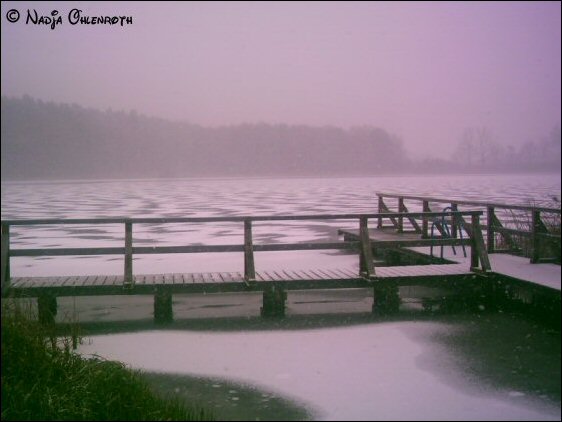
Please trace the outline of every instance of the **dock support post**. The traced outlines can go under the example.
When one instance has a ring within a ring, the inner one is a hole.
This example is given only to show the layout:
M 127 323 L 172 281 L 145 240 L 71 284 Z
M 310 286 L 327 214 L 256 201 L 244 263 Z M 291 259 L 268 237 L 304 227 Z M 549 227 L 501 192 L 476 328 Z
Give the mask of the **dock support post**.
M 480 261 L 481 270 L 485 272 L 490 270 L 491 267 L 488 255 L 484 241 L 480 224 L 479 213 L 473 213 L 471 217 L 471 269 L 477 269 Z
M 375 315 L 388 315 L 397 313 L 399 311 L 400 301 L 399 291 L 397 283 L 394 281 L 377 281 L 374 286 L 373 291 L 373 298 L 372 313 Z
M 256 277 L 255 272 L 255 268 L 253 251 L 252 228 L 252 219 L 244 219 L 244 276 L 246 283 L 254 283 Z
M 379 214 L 384 212 L 384 201 L 382 196 L 380 195 L 378 195 L 378 212 Z M 377 227 L 378 229 L 382 229 L 383 225 L 383 222 L 382 217 L 378 217 L 377 222 Z
M 38 318 L 40 323 L 45 326 L 50 326 L 54 325 L 55 321 L 55 317 L 58 309 L 56 296 L 48 293 L 44 293 L 39 296 L 37 300 L 38 308 Z
M 132 221 L 125 221 L 125 251 L 124 274 L 124 287 L 132 287 L 133 283 L 132 262 Z
M 487 249 L 488 253 L 493 253 L 495 249 L 494 241 L 495 239 L 494 230 L 495 212 L 494 207 L 488 205 L 487 210 Z
M 471 269 L 478 268 L 479 264 L 478 243 L 477 245 L 475 233 L 476 227 L 479 223 L 479 216 L 474 214 L 473 214 L 471 218 L 471 256 L 471 265 L 470 263 Z
M 424 216 L 423 218 L 422 216 L 422 238 L 426 240 L 429 236 L 428 235 L 428 226 L 429 226 L 428 222 L 428 218 Z M 423 212 L 430 212 L 429 202 L 427 200 L 423 200 Z
M 538 263 L 540 259 L 540 241 L 539 234 L 541 231 L 541 226 L 540 211 L 533 208 L 532 213 L 532 248 L 531 263 Z
M 398 212 L 400 213 L 404 212 L 404 207 L 405 209 L 404 203 L 404 199 L 403 197 L 399 197 L 398 200 Z M 402 233 L 403 231 L 403 216 L 400 214 L 398 218 L 398 226 L 397 231 L 398 233 Z
M 1 225 L 1 247 L 0 256 L 1 264 L 0 266 L 1 270 L 1 290 L 2 294 L 9 288 L 10 282 L 10 228 L 9 224 L 3 223 Z
M 273 284 L 268 285 L 263 292 L 263 305 L 261 308 L 261 317 L 285 317 L 285 304 L 287 297 L 287 292 L 279 286 Z
M 375 274 L 371 245 L 369 237 L 368 224 L 368 218 L 365 216 L 361 216 L 360 219 L 360 276 L 362 277 L 369 278 Z
M 457 220 L 458 220 L 456 215 L 452 215 L 451 233 L 451 237 L 453 238 L 457 238 L 458 236 L 458 228 L 459 224 Z M 453 212 L 457 212 L 458 210 L 458 204 L 454 203 L 451 203 L 451 211 Z
M 172 294 L 170 289 L 162 286 L 158 286 L 154 295 L 154 322 L 157 324 L 163 324 L 173 322 Z

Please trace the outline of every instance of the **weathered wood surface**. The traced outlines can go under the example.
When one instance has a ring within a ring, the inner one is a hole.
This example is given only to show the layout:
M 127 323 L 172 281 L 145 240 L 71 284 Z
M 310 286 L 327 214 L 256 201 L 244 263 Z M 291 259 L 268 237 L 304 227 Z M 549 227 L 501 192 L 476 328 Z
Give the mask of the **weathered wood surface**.
M 530 211 L 535 210 L 542 212 L 561 214 L 561 210 L 559 208 L 541 207 L 537 207 L 525 205 L 518 205 L 510 204 L 479 201 L 450 199 L 430 197 L 410 195 L 406 195 L 378 192 L 376 195 L 380 198 L 394 198 L 398 199 L 400 198 L 419 201 L 426 201 L 434 203 L 445 203 L 447 204 L 454 203 L 458 205 L 463 205 L 476 206 L 485 208 L 489 207 Z
M 14 226 L 48 225 L 91 224 L 122 224 L 129 222 L 136 224 L 156 224 L 179 223 L 202 223 L 225 222 L 242 222 L 249 220 L 254 222 L 267 221 L 297 221 L 320 220 L 356 220 L 362 217 L 373 218 L 395 218 L 397 213 L 390 213 L 350 214 L 321 214 L 299 215 L 280 215 L 258 216 L 239 216 L 217 217 L 180 217 L 158 218 L 107 218 L 85 219 L 39 219 L 17 220 L 3 220 L 2 223 Z M 430 212 L 428 213 L 418 212 L 407 213 L 409 217 L 417 218 L 428 217 L 437 217 L 445 214 L 441 212 Z M 480 211 L 461 211 L 460 215 L 470 215 L 474 213 L 483 213 Z M 450 213 L 444 213 L 447 215 L 453 215 Z
M 420 278 L 430 277 L 442 277 L 472 274 L 465 264 L 449 264 L 447 265 L 423 265 L 392 267 L 378 267 L 376 277 L 369 280 L 350 269 L 271 270 L 263 271 L 256 271 L 256 282 L 249 287 L 243 274 L 239 272 L 148 274 L 134 275 L 134 284 L 129 288 L 124 288 L 124 276 L 110 275 L 47 277 L 13 277 L 10 290 L 12 295 L 35 297 L 46 291 L 50 291 L 59 296 L 103 295 L 153 294 L 158 286 L 169 286 L 173 292 L 217 292 L 262 291 L 271 283 L 282 283 L 283 289 L 314 289 L 367 287 L 378 280 L 393 279 L 402 279 L 403 283 L 414 282 Z
M 456 245 L 470 245 L 470 239 L 466 238 L 444 238 L 438 237 L 431 239 L 420 238 L 420 233 L 408 232 L 399 233 L 393 229 L 384 228 L 386 229 L 373 229 L 369 230 L 369 235 L 371 243 L 378 246 L 391 248 L 400 247 L 427 246 Z M 345 239 L 355 240 L 359 238 L 358 230 L 339 229 L 338 234 L 343 235 Z

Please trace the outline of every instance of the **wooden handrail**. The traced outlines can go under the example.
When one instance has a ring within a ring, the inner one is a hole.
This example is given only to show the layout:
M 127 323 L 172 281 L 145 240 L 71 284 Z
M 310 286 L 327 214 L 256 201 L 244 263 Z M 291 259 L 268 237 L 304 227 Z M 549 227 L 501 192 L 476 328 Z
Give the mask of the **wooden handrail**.
M 390 218 L 394 219 L 398 214 L 394 212 L 385 212 L 381 213 L 359 214 L 322 214 L 300 215 L 248 216 L 212 217 L 173 217 L 157 218 L 130 218 L 124 217 L 108 218 L 86 219 L 34 219 L 12 220 L 2 220 L 1 224 L 7 224 L 11 226 L 31 225 L 80 224 L 122 224 L 129 222 L 138 224 L 196 223 L 227 222 L 242 222 L 249 220 L 254 222 L 261 221 L 306 220 L 333 220 L 358 219 L 363 216 L 369 218 Z M 409 212 L 407 213 L 398 213 L 405 217 L 413 217 L 417 218 L 428 217 L 451 216 L 455 213 L 449 212 Z M 469 216 L 475 213 L 481 214 L 484 212 L 477 210 L 472 211 L 460 211 L 456 214 Z
M 561 214 L 561 209 L 558 208 L 542 207 L 496 203 L 492 203 L 483 201 L 477 201 L 463 200 L 439 198 L 431 197 L 385 193 L 379 192 L 375 194 L 379 197 L 398 198 L 439 203 L 454 203 L 460 205 L 478 206 L 486 208 L 488 207 L 510 209 L 524 210 L 529 211 L 536 210 L 543 212 Z
M 2 273 L 2 291 L 10 285 L 10 257 L 35 256 L 100 255 L 124 255 L 124 287 L 130 287 L 134 284 L 133 269 L 133 254 L 199 253 L 202 252 L 244 252 L 244 272 L 246 283 L 255 283 L 254 251 L 322 250 L 331 249 L 351 249 L 359 247 L 360 253 L 360 273 L 368 278 L 374 275 L 371 246 L 368 230 L 368 218 L 386 219 L 405 218 L 411 219 L 418 218 L 424 219 L 447 216 L 460 219 L 464 216 L 479 217 L 483 211 L 458 211 L 456 212 L 404 212 L 400 213 L 388 212 L 369 214 L 324 214 L 316 215 L 205 217 L 163 218 L 139 218 L 61 219 L 6 220 L 1 222 L 2 232 L 2 249 L 1 253 Z M 10 226 L 52 225 L 53 224 L 125 224 L 125 247 L 63 248 L 10 249 Z M 244 222 L 244 245 L 191 245 L 148 247 L 134 247 L 132 233 L 134 224 L 195 223 L 208 223 L 211 222 Z M 252 223 L 261 221 L 306 220 L 349 220 L 351 219 L 359 220 L 361 237 L 360 242 L 334 242 L 322 243 L 318 242 L 253 245 Z
M 519 205 L 466 200 L 451 199 L 377 192 L 379 210 L 390 212 L 383 198 L 394 198 L 398 200 L 398 212 L 407 209 L 404 204 L 405 199 L 422 202 L 422 211 L 430 212 L 429 203 L 440 203 L 449 204 L 453 210 L 458 210 L 458 204 L 481 207 L 486 209 L 486 224 L 479 227 L 486 229 L 486 246 L 488 253 L 493 253 L 495 249 L 495 234 L 499 233 L 512 246 L 516 245 L 512 235 L 519 235 L 531 238 L 531 262 L 536 263 L 541 260 L 541 250 L 544 249 L 542 240 L 556 241 L 560 239 L 559 235 L 551 235 L 541 218 L 541 213 L 561 214 L 561 208 L 555 208 Z M 530 230 L 526 231 L 504 227 L 495 212 L 497 208 L 502 209 L 523 211 L 530 212 L 532 220 Z M 427 219 L 423 218 L 422 237 L 428 237 L 428 228 Z M 457 236 L 456 228 L 457 224 L 453 224 L 453 237 Z M 394 226 L 400 231 L 402 226 L 393 221 Z M 378 227 L 382 227 L 380 221 Z

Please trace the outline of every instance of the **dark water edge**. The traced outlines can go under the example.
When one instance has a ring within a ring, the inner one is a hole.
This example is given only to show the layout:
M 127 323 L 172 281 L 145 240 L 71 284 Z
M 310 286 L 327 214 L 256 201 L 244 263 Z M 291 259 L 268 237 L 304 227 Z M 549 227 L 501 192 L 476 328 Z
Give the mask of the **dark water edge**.
M 530 404 L 561 408 L 561 334 L 559 330 L 541 324 L 525 315 L 503 312 L 462 312 L 454 314 L 432 314 L 413 312 L 402 312 L 397 316 L 378 318 L 365 314 L 313 315 L 293 315 L 280 320 L 270 320 L 259 318 L 220 318 L 178 321 L 169 328 L 174 330 L 203 331 L 274 330 L 326 328 L 390 322 L 410 322 L 417 321 L 442 323 L 452 329 L 439 330 L 429 338 L 419 333 L 412 325 L 404 324 L 403 331 L 418 341 L 431 343 L 432 347 L 442 351 L 441 356 L 446 356 L 447 362 L 436 362 L 435 356 L 421 355 L 417 363 L 419 367 L 430 372 L 454 388 L 473 390 L 479 394 L 489 392 L 495 394 L 499 391 L 506 395 L 506 399 L 518 401 L 523 405 Z M 202 406 L 214 412 L 216 420 L 313 420 L 314 412 L 305 405 L 260 388 L 221 379 L 174 374 L 146 373 L 146 377 L 157 392 L 168 397 L 180 396 L 190 403 Z M 451 375 L 450 367 L 455 367 L 456 376 Z M 129 326 L 118 331 L 126 331 L 134 327 Z M 139 324 L 137 328 L 140 332 L 150 327 L 141 328 Z
M 462 377 L 462 384 L 478 385 L 478 391 L 505 391 L 513 397 L 524 397 L 560 408 L 561 404 L 561 331 L 545 326 L 526 316 L 510 313 L 463 313 L 454 315 L 440 316 L 434 319 L 435 323 L 440 321 L 458 328 L 453 330 L 441 331 L 426 340 L 447 352 L 448 358 Z M 425 367 L 433 373 L 440 376 L 440 371 L 431 358 L 422 356 L 419 361 L 420 367 Z M 451 382 L 450 374 L 440 377 L 445 382 Z M 411 336 L 416 336 L 415 332 L 410 332 Z
M 185 375 L 144 372 L 144 376 L 156 393 L 167 398 L 178 398 L 185 401 L 190 406 L 194 405 L 205 409 L 212 413 L 216 420 L 241 421 L 301 421 L 313 419 L 313 412 L 304 406 L 282 397 L 276 393 L 257 388 L 250 385 L 237 383 L 220 379 L 190 376 Z

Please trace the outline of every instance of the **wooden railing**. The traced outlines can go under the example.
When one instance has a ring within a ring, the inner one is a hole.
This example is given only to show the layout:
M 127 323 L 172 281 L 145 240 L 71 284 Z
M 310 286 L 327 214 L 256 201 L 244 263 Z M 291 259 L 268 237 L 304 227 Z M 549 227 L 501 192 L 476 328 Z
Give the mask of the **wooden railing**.
M 218 252 L 244 252 L 244 277 L 247 284 L 255 283 L 254 252 L 269 251 L 319 250 L 342 249 L 359 249 L 360 263 L 360 276 L 368 278 L 375 276 L 371 242 L 369 236 L 368 219 L 377 219 L 428 219 L 442 217 L 451 217 L 463 222 L 465 229 L 470 233 L 472 250 L 471 267 L 477 268 L 480 262 L 483 271 L 490 269 L 488 258 L 483 243 L 479 220 L 482 211 L 466 211 L 462 212 L 419 212 L 359 214 L 280 216 L 195 217 L 179 218 L 127 218 L 7 220 L 1 222 L 1 273 L 2 293 L 10 284 L 10 257 L 17 257 L 88 255 L 124 255 L 124 285 L 129 288 L 134 284 L 133 269 L 133 254 L 154 254 Z M 102 225 L 105 224 L 124 224 L 124 247 L 54 248 L 20 249 L 10 249 L 10 227 L 16 226 L 59 225 Z M 133 224 L 204 223 L 217 223 L 219 222 L 244 223 L 244 243 L 224 245 L 190 245 L 147 247 L 133 246 Z M 315 220 L 358 220 L 359 224 L 360 240 L 353 242 L 310 242 L 271 244 L 253 244 L 252 226 L 254 222 L 275 221 L 288 221 L 297 221 Z M 427 245 L 459 244 L 458 239 L 427 239 Z M 463 216 L 471 216 L 470 224 L 464 222 Z
M 388 193 L 377 193 L 378 199 L 378 212 L 392 212 L 390 207 L 385 203 L 385 198 L 392 198 L 397 200 L 397 211 L 401 213 L 408 212 L 405 201 L 416 201 L 423 211 L 430 212 L 430 203 L 440 203 L 450 207 L 453 211 L 457 211 L 460 205 L 485 209 L 485 224 L 480 227 L 486 231 L 486 246 L 488 253 L 496 252 L 495 241 L 496 233 L 503 237 L 504 242 L 514 248 L 519 247 L 513 237 L 519 236 L 529 239 L 531 247 L 530 258 L 533 263 L 544 261 L 560 261 L 560 233 L 550 233 L 542 217 L 546 214 L 557 217 L 558 223 L 558 232 L 560 228 L 560 208 L 555 208 L 519 205 L 478 201 L 449 199 L 420 196 L 404 195 Z M 502 223 L 496 214 L 497 209 L 507 210 L 513 214 L 513 210 L 527 212 L 529 217 L 529 230 L 523 230 L 519 228 L 507 227 L 506 222 Z M 410 222 L 414 230 L 421 233 L 422 237 L 428 238 L 428 218 L 423 218 L 421 228 L 415 220 L 410 218 Z M 403 216 L 397 216 L 391 220 L 398 232 L 404 231 Z M 543 257 L 544 246 L 548 243 L 554 245 L 555 252 L 551 253 L 555 256 Z M 451 235 L 456 238 L 458 223 L 456 225 L 453 217 L 452 231 Z M 378 227 L 383 228 L 382 220 L 378 219 Z M 437 230 L 443 231 L 437 223 Z

